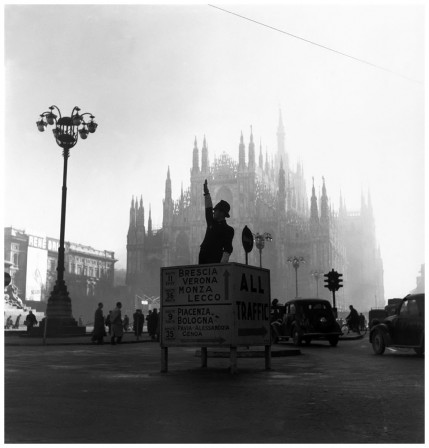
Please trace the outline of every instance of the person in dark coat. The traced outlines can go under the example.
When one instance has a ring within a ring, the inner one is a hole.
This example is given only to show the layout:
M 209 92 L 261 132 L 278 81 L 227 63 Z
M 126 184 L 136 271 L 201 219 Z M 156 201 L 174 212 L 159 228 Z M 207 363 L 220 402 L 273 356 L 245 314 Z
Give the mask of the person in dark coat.
M 233 250 L 232 242 L 234 235 L 234 229 L 226 223 L 226 218 L 229 218 L 230 205 L 226 201 L 222 200 L 213 208 L 211 197 L 207 185 L 207 179 L 204 183 L 205 210 L 205 214 L 207 226 L 205 237 L 200 247 L 199 258 L 199 264 L 222 263 L 227 263 Z
M 349 306 L 350 311 L 349 315 L 346 317 L 346 321 L 349 327 L 352 331 L 356 331 L 357 333 L 361 332 L 359 330 L 359 316 L 358 311 L 351 305 Z
M 146 319 L 148 335 L 152 338 L 152 337 L 154 334 L 153 326 L 152 321 L 153 323 L 152 314 L 152 310 L 149 310 Z
M 152 322 L 154 335 L 153 338 L 154 340 L 159 341 L 160 325 L 160 321 L 159 317 L 160 317 L 158 313 L 157 308 L 154 308 L 152 315 L 153 324 Z
M 122 340 L 123 334 L 123 324 L 121 312 L 122 305 L 121 302 L 117 302 L 115 309 L 110 313 L 111 331 L 111 344 L 114 345 L 117 343 L 120 344 Z
M 102 308 L 103 310 L 103 304 L 99 302 L 97 310 L 95 311 L 94 320 L 94 328 L 93 332 L 92 339 L 93 342 L 97 342 L 97 344 L 103 344 L 103 339 L 105 335 L 106 337 L 105 324 L 105 320 L 104 318 Z
M 29 312 L 29 313 L 26 318 L 25 324 L 27 327 L 27 333 L 28 335 L 33 327 L 33 326 L 37 325 L 37 321 L 36 317 L 33 313 L 31 309 Z
M 135 313 L 133 315 L 133 329 L 137 340 L 139 340 L 140 336 L 142 335 L 144 322 L 144 316 L 141 309 L 137 309 Z

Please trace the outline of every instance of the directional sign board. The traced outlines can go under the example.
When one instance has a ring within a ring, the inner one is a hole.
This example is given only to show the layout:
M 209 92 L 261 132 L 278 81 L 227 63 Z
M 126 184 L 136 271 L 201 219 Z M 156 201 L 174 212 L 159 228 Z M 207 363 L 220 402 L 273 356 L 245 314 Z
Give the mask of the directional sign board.
M 236 263 L 181 266 L 161 268 L 161 347 L 180 346 L 199 346 L 204 347 L 213 346 L 270 345 L 270 270 Z

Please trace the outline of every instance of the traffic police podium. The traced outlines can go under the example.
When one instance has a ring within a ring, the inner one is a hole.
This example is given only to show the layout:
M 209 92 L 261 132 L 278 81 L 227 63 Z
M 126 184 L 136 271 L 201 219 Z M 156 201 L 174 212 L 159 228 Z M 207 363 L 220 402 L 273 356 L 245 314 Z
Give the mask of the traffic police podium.
M 207 367 L 207 347 L 221 347 L 230 349 L 231 373 L 237 372 L 237 348 L 241 346 L 265 346 L 265 369 L 271 368 L 270 312 L 270 270 L 236 263 L 193 265 L 161 268 L 161 371 L 168 372 L 168 347 L 201 347 L 201 367 Z

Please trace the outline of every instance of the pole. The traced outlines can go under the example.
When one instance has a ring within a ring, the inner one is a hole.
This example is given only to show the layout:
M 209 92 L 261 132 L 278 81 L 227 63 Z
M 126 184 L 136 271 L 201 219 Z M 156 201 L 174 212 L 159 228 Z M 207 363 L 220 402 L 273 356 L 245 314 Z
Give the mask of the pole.
M 316 292 L 316 297 L 319 298 L 318 293 L 318 277 L 316 277 L 316 288 L 317 294 Z
M 295 266 L 296 278 L 296 298 L 298 298 L 298 268 L 299 267 Z
M 332 291 L 333 297 L 333 309 L 335 317 L 336 318 L 338 317 L 336 305 L 335 294 L 335 290 Z
M 69 153 L 69 149 L 64 149 L 63 152 L 64 161 L 63 176 L 62 196 L 61 211 L 60 237 L 59 254 L 58 259 L 57 274 L 57 278 L 58 284 L 64 280 L 65 260 L 65 250 L 64 246 L 65 234 L 66 205 L 67 189 L 67 169 Z
M 259 249 L 260 255 L 260 268 L 262 268 L 262 248 Z

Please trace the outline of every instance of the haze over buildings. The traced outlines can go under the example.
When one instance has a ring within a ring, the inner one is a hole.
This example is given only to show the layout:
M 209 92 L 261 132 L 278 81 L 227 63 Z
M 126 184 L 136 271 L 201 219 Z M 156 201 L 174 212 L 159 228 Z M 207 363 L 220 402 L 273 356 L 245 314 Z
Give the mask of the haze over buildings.
M 76 145 L 69 160 L 66 240 L 114 251 L 119 269 L 126 266 L 126 241 L 131 196 L 143 194 L 145 209 L 150 206 L 154 229 L 161 226 L 166 171 L 170 165 L 173 198 L 189 186 L 193 140 L 208 138 L 210 163 L 224 151 L 236 159 L 240 129 L 247 136 L 252 125 L 255 141 L 269 157 L 275 155 L 278 112 L 281 107 L 285 128 L 285 144 L 293 165 L 302 161 L 307 178 L 329 179 L 329 195 L 334 209 L 339 210 L 340 191 L 350 210 L 359 209 L 362 193 L 370 192 L 384 268 L 385 297 L 401 297 L 413 289 L 424 257 L 424 5 L 392 4 L 375 5 L 239 5 L 224 8 L 273 28 L 264 26 L 206 5 L 5 5 L 5 78 L 4 225 L 25 229 L 28 233 L 54 236 L 59 235 L 62 170 L 62 157 L 50 131 L 38 133 L 35 123 L 41 113 L 54 103 L 67 115 L 75 105 L 94 114 L 99 125 L 96 134 Z M 287 35 L 271 28 L 285 31 L 387 69 L 380 69 Z

